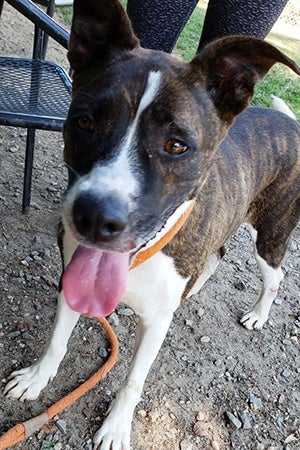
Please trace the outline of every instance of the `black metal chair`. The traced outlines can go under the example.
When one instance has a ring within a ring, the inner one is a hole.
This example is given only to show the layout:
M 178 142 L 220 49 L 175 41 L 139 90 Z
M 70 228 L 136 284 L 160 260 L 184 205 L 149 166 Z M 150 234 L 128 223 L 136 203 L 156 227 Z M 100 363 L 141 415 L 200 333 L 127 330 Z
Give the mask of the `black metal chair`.
M 53 17 L 56 7 L 72 6 L 73 4 L 73 0 L 33 0 L 33 2 L 41 5 L 45 7 L 46 7 L 46 13 L 51 17 Z M 40 29 L 42 42 L 41 52 L 42 58 L 45 59 L 49 35 L 41 30 Z
M 55 63 L 42 59 L 43 47 L 43 39 L 41 31 L 46 33 L 67 49 L 69 33 L 65 30 L 43 11 L 29 0 L 5 0 L 32 22 L 35 26 L 35 38 L 32 58 L 0 57 L 0 125 L 20 127 L 27 128 L 22 209 L 24 213 L 28 213 L 30 204 L 35 136 L 36 129 L 40 129 L 56 131 L 62 131 L 64 121 L 66 117 L 71 100 L 71 79 L 63 69 Z M 4 0 L 0 0 L 0 15 L 2 8 Z

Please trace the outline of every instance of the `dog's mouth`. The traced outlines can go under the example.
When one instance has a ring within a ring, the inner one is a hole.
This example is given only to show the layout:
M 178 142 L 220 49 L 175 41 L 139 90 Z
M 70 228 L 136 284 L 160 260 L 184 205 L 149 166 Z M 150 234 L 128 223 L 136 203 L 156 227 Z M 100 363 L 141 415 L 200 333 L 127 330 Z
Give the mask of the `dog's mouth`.
M 72 257 L 70 262 L 65 269 L 62 278 L 62 287 L 67 302 L 72 309 L 81 313 L 88 314 L 97 317 L 103 317 L 109 315 L 117 307 L 121 300 L 125 291 L 130 264 L 134 267 L 135 260 L 137 260 L 143 252 L 147 252 L 151 248 L 157 248 L 154 253 L 163 247 L 163 238 L 175 227 L 191 208 L 193 201 L 186 201 L 173 213 L 158 232 L 148 242 L 141 246 L 136 250 L 130 253 L 109 252 L 96 248 L 83 246 L 79 244 Z M 146 256 L 142 261 L 150 257 Z

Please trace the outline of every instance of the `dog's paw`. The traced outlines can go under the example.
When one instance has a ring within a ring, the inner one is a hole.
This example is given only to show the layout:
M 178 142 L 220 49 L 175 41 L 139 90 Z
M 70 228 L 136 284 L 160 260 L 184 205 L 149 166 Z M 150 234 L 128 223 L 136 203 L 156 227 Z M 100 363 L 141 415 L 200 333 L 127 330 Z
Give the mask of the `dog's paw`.
M 262 329 L 264 324 L 267 320 L 267 317 L 265 317 L 259 312 L 254 308 L 252 310 L 248 312 L 240 319 L 240 323 L 246 328 L 249 330 L 258 330 Z
M 12 372 L 8 379 L 9 380 L 4 390 L 4 395 L 9 398 L 13 398 L 18 399 L 21 401 L 28 400 L 35 400 L 39 395 L 41 391 L 47 384 L 56 374 L 56 370 L 51 370 L 51 368 L 44 364 L 37 363 L 26 368 Z
M 130 439 L 131 423 L 126 420 L 124 422 L 124 417 L 118 419 L 117 417 L 110 417 L 110 414 L 104 422 L 102 426 L 97 432 L 94 437 L 94 450 L 130 450 Z

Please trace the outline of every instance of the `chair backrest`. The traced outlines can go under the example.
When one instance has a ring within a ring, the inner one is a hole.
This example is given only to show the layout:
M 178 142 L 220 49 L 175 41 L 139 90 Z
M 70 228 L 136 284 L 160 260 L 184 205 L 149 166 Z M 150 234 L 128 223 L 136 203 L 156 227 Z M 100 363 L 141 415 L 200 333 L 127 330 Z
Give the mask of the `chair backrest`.
M 30 0 L 5 0 L 10 4 L 17 10 L 35 24 L 35 25 L 46 33 L 65 48 L 68 49 L 69 33 L 65 29 L 49 16 Z

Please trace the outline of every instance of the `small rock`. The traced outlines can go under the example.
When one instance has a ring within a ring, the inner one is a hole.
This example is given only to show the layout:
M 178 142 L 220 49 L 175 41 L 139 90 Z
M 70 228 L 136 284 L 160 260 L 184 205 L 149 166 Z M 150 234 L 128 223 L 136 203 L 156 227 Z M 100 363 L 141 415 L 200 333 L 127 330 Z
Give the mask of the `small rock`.
M 50 249 L 45 248 L 41 253 L 41 254 L 44 258 L 49 259 L 51 258 L 51 253 Z
M 210 337 L 208 336 L 202 336 L 200 339 L 201 343 L 209 343 L 210 341 Z
M 25 332 L 23 333 L 22 334 L 22 338 L 24 338 L 26 340 L 34 340 L 34 338 L 30 333 L 26 332 Z
M 247 265 L 252 266 L 256 265 L 256 259 L 254 258 L 250 258 L 246 261 Z
M 56 443 L 53 448 L 53 450 L 62 450 L 63 446 L 62 448 L 62 443 Z
M 34 238 L 34 242 L 35 244 L 39 244 L 39 246 L 42 242 L 42 240 L 40 236 L 36 235 Z
M 226 415 L 229 422 L 231 426 L 235 429 L 240 429 L 242 427 L 242 423 L 241 422 L 235 415 L 228 411 L 226 411 Z
M 272 440 L 276 440 L 277 438 L 276 434 L 274 430 L 270 430 L 269 433 L 269 435 Z
M 280 415 L 277 419 L 277 425 L 280 427 L 284 426 L 283 425 L 284 420 Z
M 242 425 L 243 425 L 243 429 L 251 429 L 252 427 L 250 420 L 246 413 L 243 413 L 241 417 Z
M 185 324 L 188 326 L 192 327 L 193 325 L 193 320 L 189 319 L 186 319 Z
M 49 186 L 45 189 L 49 192 L 52 193 L 56 193 L 57 191 L 57 189 L 55 187 Z
M 259 443 L 256 448 L 256 450 L 264 450 L 265 449 L 265 445 L 263 443 Z
M 210 444 L 213 450 L 220 450 L 220 448 L 219 444 L 216 440 L 212 440 Z
M 204 308 L 199 308 L 197 312 L 197 314 L 199 317 L 203 317 L 205 313 L 205 312 Z
M 130 308 L 119 308 L 118 310 L 118 314 L 121 315 L 126 316 L 130 316 L 134 315 L 134 311 Z
M 284 369 L 281 373 L 281 375 L 285 378 L 286 378 L 290 377 L 291 373 L 291 372 L 290 370 L 286 368 L 287 369 Z
M 38 262 L 42 261 L 42 260 L 41 256 L 37 255 L 34 255 L 33 257 L 34 261 Z
M 7 334 L 7 338 L 8 337 L 13 339 L 20 336 L 21 334 L 21 332 L 17 330 L 12 332 L 11 332 Z
M 263 407 L 262 400 L 258 397 L 257 397 L 250 393 L 249 398 L 250 406 L 253 411 L 257 411 L 255 410 L 260 409 Z
M 22 259 L 20 263 L 25 266 L 28 267 L 29 265 L 28 261 L 25 259 L 23 261 Z
M 99 355 L 103 358 L 107 358 L 108 354 L 108 352 L 106 348 L 102 347 L 99 349 Z
M 209 416 L 207 412 L 203 410 L 202 410 L 197 413 L 196 420 L 201 422 L 205 422 L 209 421 Z
M 113 325 L 117 327 L 118 325 L 119 327 L 120 321 L 120 320 L 118 316 L 114 311 L 111 315 L 110 313 L 109 319 L 113 322 Z
M 179 445 L 180 445 L 180 450 L 193 450 L 193 446 L 191 444 L 188 440 L 184 440 L 182 441 L 181 441 Z
M 56 421 L 57 428 L 63 433 L 65 434 L 67 430 L 67 425 L 66 421 L 65 421 L 61 419 L 60 419 Z

